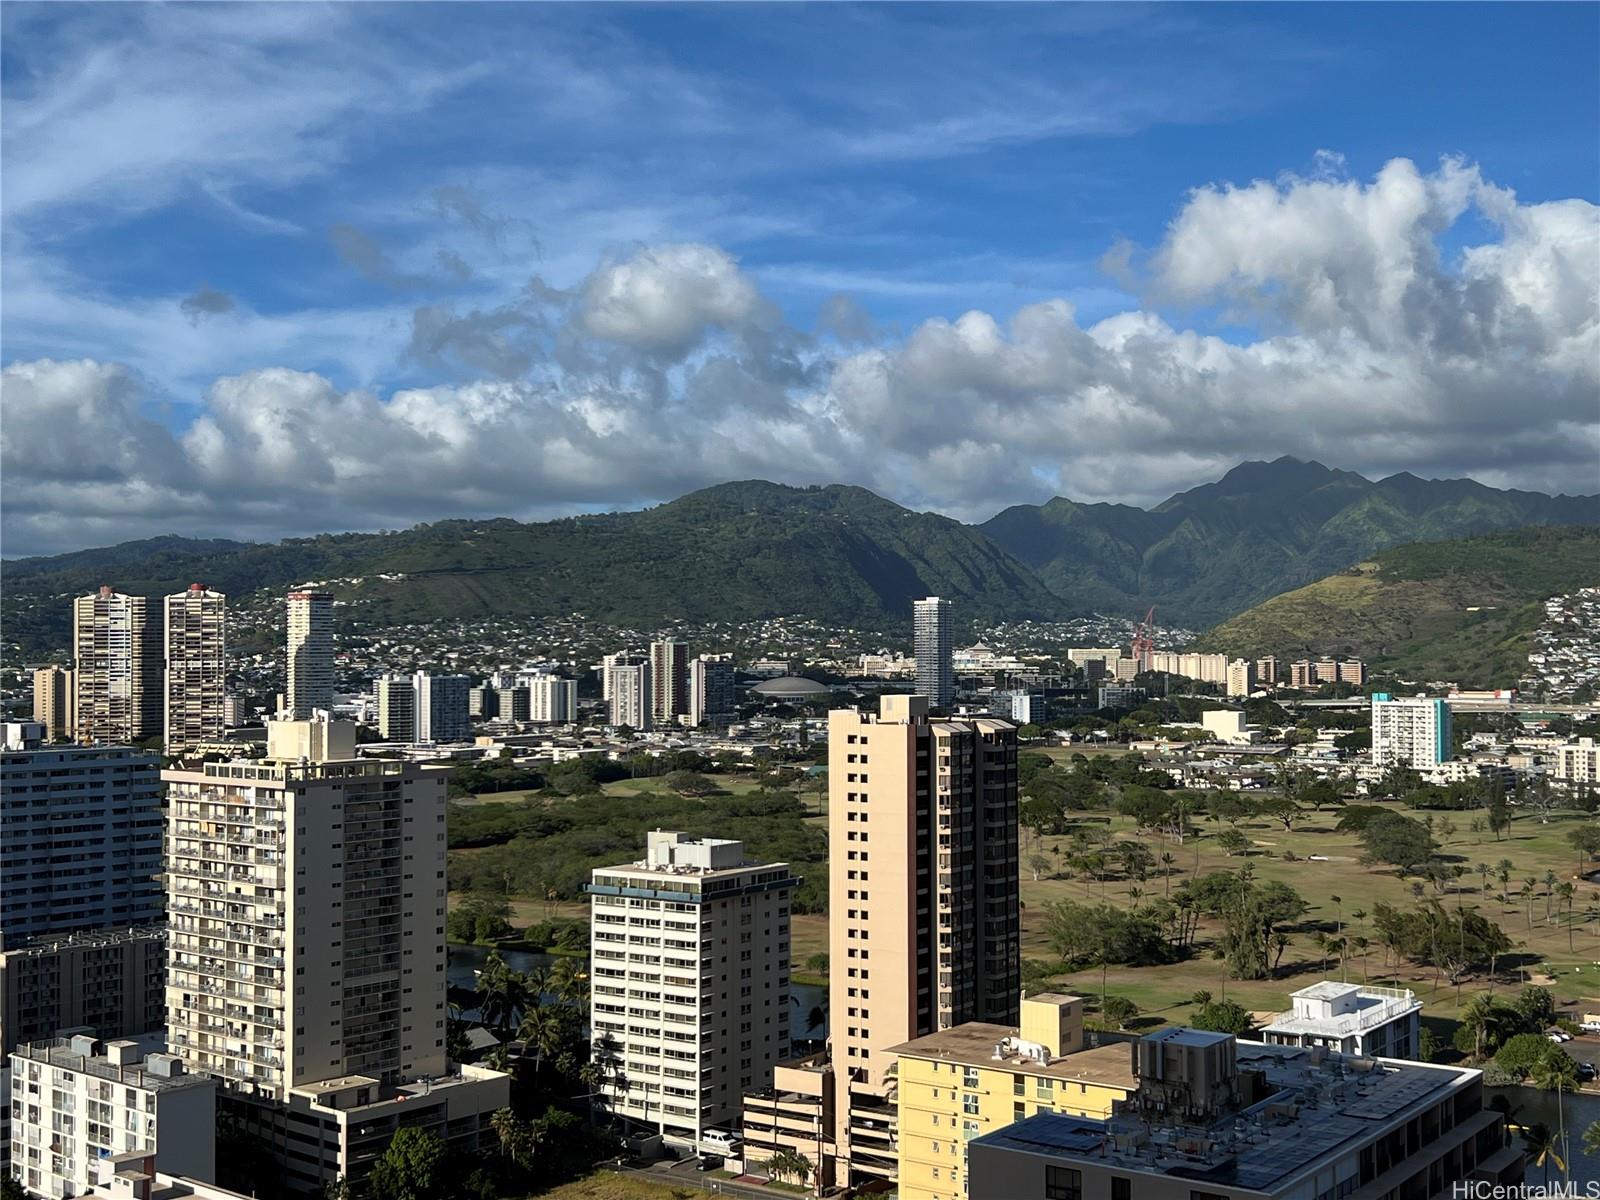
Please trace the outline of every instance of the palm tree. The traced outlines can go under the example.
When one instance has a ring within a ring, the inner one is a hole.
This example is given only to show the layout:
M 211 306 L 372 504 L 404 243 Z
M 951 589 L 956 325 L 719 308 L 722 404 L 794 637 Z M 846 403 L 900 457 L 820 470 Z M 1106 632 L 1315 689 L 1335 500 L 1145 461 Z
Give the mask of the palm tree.
M 1485 1040 L 1498 1041 L 1499 1035 L 1506 1027 L 1506 1009 L 1487 995 L 1479 994 L 1471 998 L 1461 1011 L 1460 1021 L 1462 1025 L 1472 1031 L 1474 1036 L 1474 1058 L 1483 1058 Z
M 1501 886 L 1500 901 L 1502 905 L 1507 904 L 1507 890 L 1514 866 L 1509 859 L 1503 859 L 1497 864 L 1496 873 Z
M 1569 953 L 1575 953 L 1574 942 L 1573 916 L 1572 909 L 1575 896 L 1575 885 L 1570 881 L 1563 881 L 1558 886 L 1556 890 L 1567 910 L 1567 925 L 1569 936 Z
M 1530 934 L 1533 926 L 1533 903 L 1534 889 L 1537 883 L 1537 877 L 1530 876 L 1524 878 L 1523 896 L 1527 905 L 1527 921 Z
M 1546 890 L 1546 900 L 1547 904 L 1546 923 L 1550 924 L 1554 897 L 1554 887 L 1558 878 L 1553 870 L 1547 870 L 1544 879 Z
M 1169 852 L 1164 852 L 1159 858 L 1163 868 L 1164 892 L 1164 898 L 1170 899 L 1170 877 L 1177 859 Z
M 1535 1165 L 1543 1168 L 1545 1185 L 1549 1183 L 1549 1167 L 1547 1159 L 1554 1158 L 1557 1164 L 1564 1170 L 1565 1166 L 1558 1154 L 1553 1135 L 1549 1128 L 1540 1122 L 1524 1128 L 1523 1134 L 1527 1147 L 1528 1156 L 1535 1160 Z
M 1489 864 L 1480 862 L 1476 866 L 1475 870 L 1480 875 L 1481 883 L 1480 890 L 1483 894 L 1487 894 L 1488 885 L 1493 869 Z
M 490 950 L 478 977 L 477 986 L 480 1002 L 480 1012 L 485 1023 L 496 1030 L 504 1037 L 514 1025 L 523 1004 L 522 976 L 510 970 L 497 950 Z
M 541 1005 L 528 1008 L 518 1029 L 518 1036 L 535 1054 L 535 1070 L 540 1070 L 545 1055 L 554 1053 L 560 1049 L 572 1027 L 576 1010 L 560 1005 Z
M 1592 1155 L 1600 1155 L 1600 1119 L 1589 1125 L 1584 1132 L 1582 1139 L 1582 1143 L 1585 1153 Z
M 1127 890 L 1127 894 L 1131 904 L 1131 910 L 1136 912 L 1139 906 L 1139 902 L 1143 895 L 1143 889 L 1136 885 L 1130 885 Z
M 528 1130 L 525 1124 L 510 1107 L 497 1109 L 491 1116 L 491 1126 L 499 1142 L 502 1156 L 520 1160 L 524 1150 Z
M 1330 897 L 1331 901 L 1336 905 L 1336 936 L 1342 936 L 1342 896 L 1335 894 Z
M 1367 959 L 1370 942 L 1368 938 L 1359 935 L 1353 938 L 1353 944 L 1360 953 L 1363 967 L 1363 980 L 1365 984 L 1370 982 Z

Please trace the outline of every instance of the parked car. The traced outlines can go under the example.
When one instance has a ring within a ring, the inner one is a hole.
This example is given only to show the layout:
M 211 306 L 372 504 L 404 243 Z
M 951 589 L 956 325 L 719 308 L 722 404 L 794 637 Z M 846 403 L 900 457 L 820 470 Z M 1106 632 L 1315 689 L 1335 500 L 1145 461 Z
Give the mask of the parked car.
M 713 1129 L 704 1132 L 701 1136 L 699 1148 L 706 1153 L 722 1156 L 733 1156 L 740 1144 L 740 1139 L 736 1134 L 721 1130 Z

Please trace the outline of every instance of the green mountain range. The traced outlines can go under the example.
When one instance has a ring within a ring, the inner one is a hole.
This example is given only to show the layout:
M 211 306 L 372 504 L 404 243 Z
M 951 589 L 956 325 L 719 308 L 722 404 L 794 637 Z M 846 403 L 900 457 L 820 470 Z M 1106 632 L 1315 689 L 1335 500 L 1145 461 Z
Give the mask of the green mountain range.
M 652 627 L 673 619 L 738 621 L 796 614 L 858 628 L 907 628 L 913 598 L 933 594 L 952 597 L 966 619 L 1062 618 L 1070 606 L 1043 586 L 1033 573 L 971 527 L 939 515 L 913 512 L 857 487 L 791 488 L 754 480 L 715 486 L 648 510 L 579 517 L 533 524 L 504 519 L 441 522 L 393 533 L 329 535 L 265 545 L 160 539 L 101 550 L 7 563 L 4 615 L 7 635 L 27 656 L 66 644 L 67 598 L 107 582 L 133 594 L 161 595 L 198 580 L 233 596 L 315 580 L 352 604 L 350 614 L 372 624 L 490 616 L 547 616 L 579 612 L 603 622 Z
M 1163 623 L 1202 626 L 1233 615 L 1270 596 L 1355 564 L 1388 546 L 1529 525 L 1600 525 L 1600 497 L 1556 497 L 1494 490 L 1470 481 L 1425 481 L 1405 474 L 1376 482 L 1316 464 L 1284 459 L 1241 465 L 1219 481 L 1172 497 L 1152 510 L 1054 499 L 1045 505 L 1012 507 L 979 527 L 904 508 L 859 487 L 794 488 L 754 480 L 710 487 L 651 509 L 532 523 L 501 519 L 443 521 L 399 532 L 324 535 L 266 544 L 160 537 L 106 548 L 7 562 L 0 620 L 18 655 L 36 657 L 67 645 L 69 598 L 107 582 L 135 594 L 162 595 L 197 580 L 235 596 L 317 581 L 348 601 L 350 617 L 375 624 L 450 618 L 545 616 L 578 612 L 614 624 L 656 627 L 667 621 L 747 620 L 795 614 L 862 629 L 907 630 L 912 598 L 935 593 L 955 600 L 962 620 L 1057 619 L 1098 611 L 1138 616 L 1153 603 Z
M 1204 648 L 1252 658 L 1271 653 L 1292 659 L 1342 653 L 1365 657 L 1370 664 L 1412 680 L 1452 680 L 1468 686 L 1514 687 L 1526 662 L 1530 635 L 1542 620 L 1545 598 L 1600 583 L 1600 530 L 1593 528 L 1530 528 L 1453 541 L 1415 544 L 1389 549 L 1353 567 L 1271 599 L 1225 622 L 1201 639 Z
M 1600 496 L 1572 497 L 1497 490 L 1469 480 L 1426 480 L 1404 473 L 1374 483 L 1357 474 L 1285 457 L 1271 462 L 1247 462 L 1217 481 L 1176 495 L 1150 510 L 1122 505 L 1082 504 L 1058 497 L 1043 505 L 1011 507 L 978 527 L 997 544 L 1034 569 L 1048 588 L 1077 606 L 1108 612 L 1140 613 L 1154 604 L 1159 619 L 1198 628 L 1216 623 L 1274 595 L 1343 569 L 1391 545 L 1465 537 L 1525 525 L 1600 525 Z

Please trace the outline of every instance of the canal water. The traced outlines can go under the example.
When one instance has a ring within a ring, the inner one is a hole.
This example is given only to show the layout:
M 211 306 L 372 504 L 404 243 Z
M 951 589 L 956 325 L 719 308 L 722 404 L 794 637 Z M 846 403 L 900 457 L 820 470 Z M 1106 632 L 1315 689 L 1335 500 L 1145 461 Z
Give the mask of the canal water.
M 819 1040 L 827 1035 L 826 1002 L 826 987 L 802 984 L 790 984 L 791 1015 L 790 1024 L 792 1037 Z M 486 946 L 451 943 L 448 949 L 447 982 L 451 988 L 475 989 L 476 972 L 481 969 L 490 949 Z M 505 950 L 501 954 L 510 969 L 525 973 L 537 968 L 548 970 L 559 960 L 559 956 L 520 950 Z M 810 1019 L 818 1008 L 822 1010 L 823 1021 L 815 1026 Z M 476 1019 L 477 1010 L 464 1010 L 462 1016 L 467 1019 Z
M 1559 1112 L 1556 1093 L 1526 1087 L 1485 1089 L 1486 1103 L 1502 1096 L 1510 1105 L 1509 1122 L 1521 1125 L 1544 1124 L 1554 1132 L 1559 1129 L 1564 1117 L 1566 1144 L 1560 1155 L 1567 1165 L 1566 1175 L 1548 1159 L 1548 1177 L 1551 1183 L 1571 1181 L 1576 1184 L 1600 1183 L 1600 1155 L 1584 1154 L 1583 1134 L 1590 1124 L 1600 1120 L 1600 1096 L 1584 1094 L 1561 1094 Z M 1542 1184 L 1546 1177 L 1546 1168 L 1537 1167 L 1530 1158 L 1525 1178 L 1529 1184 Z

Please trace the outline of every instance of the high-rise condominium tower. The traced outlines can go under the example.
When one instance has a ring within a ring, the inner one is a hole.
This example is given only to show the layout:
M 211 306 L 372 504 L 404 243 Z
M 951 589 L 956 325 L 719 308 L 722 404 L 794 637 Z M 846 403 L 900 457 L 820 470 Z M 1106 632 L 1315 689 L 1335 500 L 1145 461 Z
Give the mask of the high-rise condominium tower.
M 1013 1025 L 1018 1021 L 1020 981 L 1016 731 L 1006 721 L 932 719 L 924 696 L 883 696 L 879 716 L 852 710 L 833 711 L 829 721 L 830 1007 L 839 1155 L 855 1180 L 892 1176 L 896 1165 L 891 1134 L 894 1114 L 891 1046 L 972 1020 Z
M 437 675 L 417 671 L 412 680 L 416 701 L 416 725 L 415 740 L 422 743 L 444 744 L 467 741 L 471 736 L 470 713 L 471 679 L 463 675 Z
M 606 668 L 606 676 L 609 683 L 609 723 L 614 726 L 627 726 L 635 730 L 650 730 L 653 726 L 653 708 L 652 669 L 649 660 L 636 656 L 615 656 L 616 660 Z
M 35 722 L 7 724 L 3 758 L 0 762 L 0 948 L 27 938 L 115 926 L 127 927 L 159 920 L 161 913 L 162 818 L 157 756 L 122 747 L 42 744 L 43 728 Z
M 72 736 L 74 727 L 75 684 L 73 671 L 53 665 L 37 669 L 33 672 L 33 719 L 45 726 L 45 740 L 56 740 Z
M 446 1079 L 445 790 L 443 778 L 407 762 L 355 759 L 353 726 L 323 718 L 270 723 L 267 761 L 215 763 L 163 772 L 168 798 L 168 880 L 171 933 L 167 993 L 169 1044 L 191 1067 L 219 1076 L 245 1128 L 284 1159 L 291 1188 L 319 1189 L 340 1173 L 354 1181 L 400 1121 L 433 1123 L 472 1142 L 505 1097 L 504 1076 L 487 1072 Z
M 375 684 L 379 733 L 383 740 L 391 742 L 413 742 L 416 735 L 416 692 L 412 676 L 384 675 Z
M 1371 699 L 1372 741 L 1371 755 L 1374 765 L 1385 767 L 1401 764 L 1420 770 L 1431 769 L 1450 759 L 1453 753 L 1451 713 L 1448 700 L 1423 696 L 1409 697 L 1392 697 L 1386 693 L 1374 693 Z
M 136 743 L 162 733 L 160 623 L 150 619 L 149 602 L 143 597 L 120 594 L 105 586 L 95 594 L 74 600 L 74 651 L 76 659 L 76 738 L 83 743 Z
M 690 664 L 689 703 L 689 724 L 696 727 L 706 723 L 725 724 L 736 716 L 734 664 L 731 655 L 701 655 Z
M 549 674 L 537 674 L 528 679 L 526 690 L 529 697 L 527 719 L 534 722 L 550 724 L 567 724 L 576 720 L 577 706 L 577 686 L 576 681 Z
M 592 1022 L 595 1039 L 610 1042 L 627 1085 L 605 1084 L 610 1112 L 656 1129 L 675 1142 L 696 1148 L 707 1129 L 727 1125 L 738 1112 L 742 1090 L 769 1083 L 774 1065 L 789 1055 L 790 891 L 799 883 L 786 864 L 747 861 L 741 842 L 656 831 L 648 834 L 644 861 L 595 869 L 589 889 L 592 907 Z
M 653 692 L 652 713 L 655 723 L 663 725 L 676 725 L 680 716 L 686 716 L 690 713 L 688 650 L 686 643 L 670 638 L 650 644 L 650 656 Z
M 308 719 L 315 710 L 331 710 L 334 694 L 333 597 L 327 593 L 297 591 L 287 595 L 287 657 L 284 701 L 285 715 L 294 719 Z
M 222 738 L 225 728 L 225 625 L 226 597 L 195 582 L 185 591 L 165 597 L 165 742 L 169 751 Z
M 955 692 L 952 665 L 952 606 L 950 601 L 937 597 L 929 597 L 914 602 L 914 626 L 916 677 L 916 694 L 926 697 L 933 709 L 946 709 L 952 704 Z

